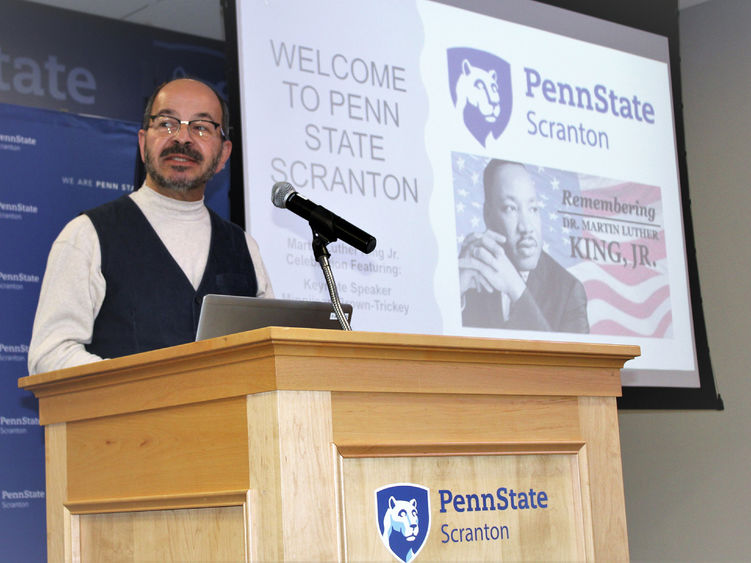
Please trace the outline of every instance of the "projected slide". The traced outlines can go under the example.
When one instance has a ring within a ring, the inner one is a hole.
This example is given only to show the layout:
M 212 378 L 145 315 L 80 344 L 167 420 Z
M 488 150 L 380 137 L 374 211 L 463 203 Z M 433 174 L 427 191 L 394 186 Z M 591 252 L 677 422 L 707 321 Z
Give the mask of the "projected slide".
M 377 250 L 367 256 L 338 241 L 328 246 L 341 299 L 354 305 L 352 328 L 364 330 L 641 345 L 643 355 L 627 364 L 624 385 L 698 387 L 684 244 L 666 39 L 586 18 L 582 19 L 583 32 L 559 33 L 555 21 L 568 21 L 568 12 L 520 1 L 503 4 L 509 17 L 492 17 L 432 1 L 314 2 L 237 2 L 243 128 L 247 226 L 260 243 L 278 298 L 328 300 L 326 285 L 310 248 L 311 230 L 301 218 L 270 205 L 270 190 L 274 182 L 287 181 L 302 195 L 333 211 L 378 238 Z M 617 46 L 584 40 L 594 24 L 600 36 L 618 36 Z M 534 24 L 540 13 L 547 24 Z

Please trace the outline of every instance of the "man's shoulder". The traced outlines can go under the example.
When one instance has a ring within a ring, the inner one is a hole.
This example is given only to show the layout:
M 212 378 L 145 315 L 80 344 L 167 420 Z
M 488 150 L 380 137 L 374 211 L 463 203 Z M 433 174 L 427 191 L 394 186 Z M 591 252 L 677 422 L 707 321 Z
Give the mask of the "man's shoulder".
M 135 205 L 129 195 L 127 194 L 81 212 L 82 214 L 90 217 L 94 217 L 116 213 L 124 206 Z
M 57 243 L 67 243 L 76 246 L 82 239 L 86 240 L 90 239 L 95 232 L 93 225 L 88 216 L 82 213 L 71 220 L 63 227 L 55 241 Z
M 534 271 L 536 275 L 546 284 L 555 279 L 557 284 L 565 284 L 574 285 L 582 283 L 556 261 L 552 256 L 543 251 L 540 256 L 538 264 Z

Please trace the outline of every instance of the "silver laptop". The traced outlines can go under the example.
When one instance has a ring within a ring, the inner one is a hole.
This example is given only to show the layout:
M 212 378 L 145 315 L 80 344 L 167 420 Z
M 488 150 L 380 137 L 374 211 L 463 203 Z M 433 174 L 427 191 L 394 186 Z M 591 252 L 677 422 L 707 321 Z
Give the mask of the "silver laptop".
M 341 327 L 335 315 L 333 307 L 329 302 L 321 302 L 258 298 L 208 294 L 203 299 L 197 331 L 196 340 L 202 340 L 269 326 L 340 329 Z M 348 321 L 351 321 L 352 305 L 343 304 L 342 308 Z

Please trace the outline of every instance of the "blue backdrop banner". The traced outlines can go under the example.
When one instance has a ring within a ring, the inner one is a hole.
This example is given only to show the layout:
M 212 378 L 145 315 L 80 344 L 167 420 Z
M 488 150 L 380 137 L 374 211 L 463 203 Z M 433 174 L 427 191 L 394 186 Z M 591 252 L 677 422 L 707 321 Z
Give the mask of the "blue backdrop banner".
M 39 427 L 36 401 L 32 395 L 17 388 L 17 379 L 27 375 L 27 354 L 35 311 L 48 253 L 52 242 L 65 224 L 83 211 L 132 191 L 138 158 L 137 131 L 140 124 L 4 104 L 0 104 L 0 245 L 0 448 L 0 561 L 42 561 L 46 560 L 43 430 Z M 226 170 L 212 180 L 207 191 L 207 203 L 224 217 L 228 216 L 228 174 Z

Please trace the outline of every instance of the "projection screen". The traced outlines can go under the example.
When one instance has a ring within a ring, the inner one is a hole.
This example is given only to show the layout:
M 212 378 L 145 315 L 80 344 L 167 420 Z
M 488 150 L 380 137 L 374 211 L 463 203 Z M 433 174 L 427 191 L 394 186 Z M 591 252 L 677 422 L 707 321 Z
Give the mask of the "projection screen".
M 520 0 L 486 3 L 492 15 L 430 0 L 328 1 L 324 2 L 244 0 L 236 4 L 246 224 L 259 243 L 278 298 L 328 300 L 324 279 L 310 249 L 311 230 L 303 219 L 270 204 L 270 190 L 275 182 L 289 182 L 301 194 L 377 237 L 377 249 L 367 256 L 339 241 L 328 246 L 341 300 L 354 305 L 353 328 L 358 330 L 639 345 L 643 355 L 627 363 L 622 379 L 624 386 L 690 388 L 700 387 L 686 256 L 667 38 L 537 3 Z M 484 3 L 453 2 L 464 7 Z

